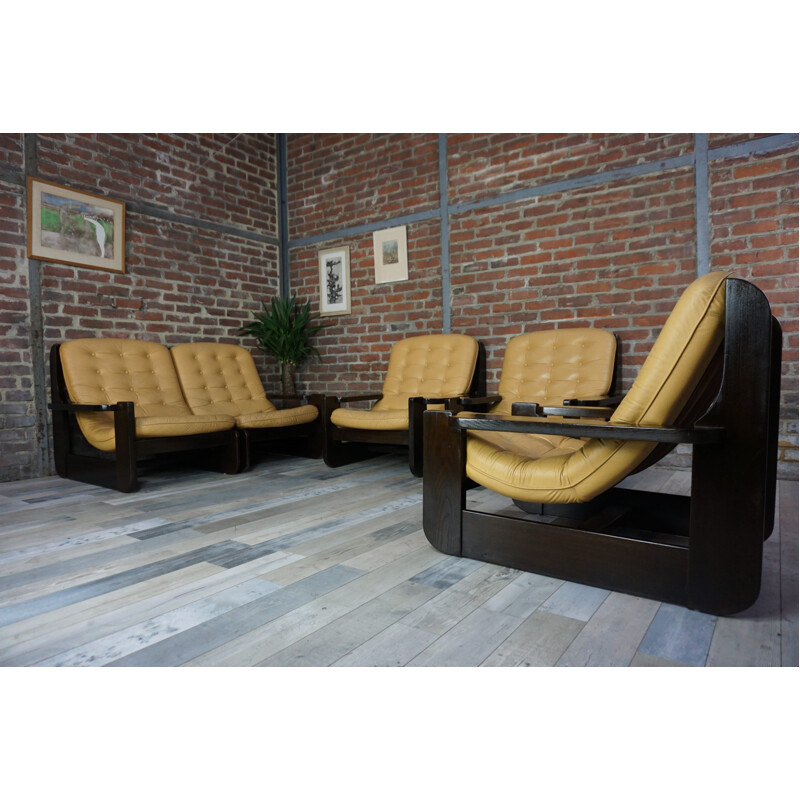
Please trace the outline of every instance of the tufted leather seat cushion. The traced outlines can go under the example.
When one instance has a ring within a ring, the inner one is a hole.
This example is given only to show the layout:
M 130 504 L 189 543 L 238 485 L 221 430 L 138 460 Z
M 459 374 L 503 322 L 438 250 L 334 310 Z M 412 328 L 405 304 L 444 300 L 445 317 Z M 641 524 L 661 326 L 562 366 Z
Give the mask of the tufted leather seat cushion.
M 480 436 L 467 436 L 467 475 L 478 483 L 504 495 L 524 501 L 550 503 L 585 502 L 613 486 L 630 473 L 653 450 L 653 443 L 597 439 L 587 440 L 571 452 L 564 452 L 564 444 L 556 437 L 527 434 L 517 438 L 528 443 L 509 446 L 507 438 L 515 435 L 484 433 Z M 624 425 L 657 426 L 672 424 L 699 381 L 723 338 L 725 310 L 725 272 L 712 272 L 694 281 L 684 292 L 666 323 L 631 389 L 611 417 L 611 423 Z
M 170 349 L 183 393 L 192 412 L 199 416 L 228 414 L 234 417 L 238 428 L 282 427 L 310 422 L 318 417 L 318 409 L 312 405 L 303 405 L 295 408 L 277 409 L 267 397 L 251 354 L 239 345 L 204 342 L 179 344 Z
M 113 404 L 119 402 L 134 402 L 137 438 L 154 438 L 189 435 L 227 430 L 233 427 L 234 419 L 226 414 L 199 418 L 192 414 L 184 399 L 170 353 L 165 346 L 154 342 L 109 338 L 68 340 L 59 349 L 67 391 L 72 402 L 80 404 Z M 75 415 L 82 432 L 91 445 L 103 451 L 112 452 L 115 448 L 113 412 L 81 412 Z
M 434 334 L 407 338 L 396 343 L 392 348 L 382 391 L 383 397 L 370 410 L 338 408 L 331 415 L 331 421 L 339 427 L 377 430 L 408 430 L 408 399 L 415 396 L 432 397 L 452 397 L 464 394 L 469 390 L 478 356 L 478 342 L 472 337 L 460 334 Z

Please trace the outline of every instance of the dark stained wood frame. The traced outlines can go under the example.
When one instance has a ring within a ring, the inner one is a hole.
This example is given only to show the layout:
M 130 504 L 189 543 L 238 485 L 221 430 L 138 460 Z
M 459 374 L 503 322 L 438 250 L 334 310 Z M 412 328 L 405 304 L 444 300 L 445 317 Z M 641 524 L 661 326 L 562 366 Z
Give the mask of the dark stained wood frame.
M 713 361 L 706 374 L 714 380 L 702 380 L 687 404 L 692 411 L 667 428 L 626 427 L 608 424 L 589 425 L 487 415 L 459 419 L 448 412 L 425 412 L 425 477 L 423 487 L 423 529 L 430 543 L 443 552 L 677 604 L 712 614 L 733 614 L 752 606 L 760 593 L 763 541 L 770 535 L 774 522 L 782 333 L 763 293 L 751 283 L 737 279 L 727 279 L 725 334 L 721 357 Z M 466 509 L 466 490 L 472 485 L 465 476 L 467 431 L 472 429 L 516 431 L 657 442 L 668 450 L 679 442 L 693 445 L 691 497 L 616 489 L 608 491 L 571 517 L 512 518 Z M 715 394 L 709 394 L 709 383 L 715 384 Z
M 376 401 L 382 398 L 381 392 L 371 394 L 343 396 L 325 395 L 323 402 L 323 457 L 327 466 L 336 467 L 369 457 L 368 445 L 408 446 L 409 455 L 409 469 L 417 477 L 423 477 L 423 415 L 428 404 L 442 404 L 449 410 L 455 410 L 459 397 L 410 397 L 408 402 L 409 410 L 409 428 L 405 430 L 376 430 L 339 428 L 330 421 L 331 413 L 345 403 Z M 478 355 L 468 394 L 484 396 L 486 392 L 486 352 L 482 342 L 478 342 Z
M 132 401 L 105 405 L 85 405 L 70 403 L 66 388 L 59 351 L 61 346 L 55 343 L 50 350 L 51 403 L 55 468 L 59 476 L 125 492 L 135 491 L 138 487 L 137 464 L 152 456 L 203 450 L 203 456 L 195 462 L 197 466 L 208 466 L 221 472 L 231 474 L 241 471 L 243 462 L 242 439 L 235 429 L 212 433 L 138 440 L 135 435 L 135 410 Z M 114 415 L 116 450 L 110 453 L 101 452 L 88 443 L 79 428 L 74 414 L 80 411 L 111 411 Z

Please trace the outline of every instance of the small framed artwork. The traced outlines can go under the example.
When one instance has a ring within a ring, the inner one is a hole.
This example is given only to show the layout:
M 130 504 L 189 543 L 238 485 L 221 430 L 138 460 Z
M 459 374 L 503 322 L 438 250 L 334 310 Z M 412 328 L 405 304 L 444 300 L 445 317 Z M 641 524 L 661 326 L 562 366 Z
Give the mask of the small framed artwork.
M 402 226 L 374 232 L 373 235 L 375 266 L 375 280 L 376 284 L 408 280 L 408 265 L 406 227 Z
M 350 259 L 349 246 L 342 247 L 319 251 L 320 297 L 320 316 L 329 316 L 349 314 L 351 310 L 350 289 Z
M 37 259 L 120 273 L 125 273 L 125 203 L 101 196 L 73 190 L 50 182 L 29 177 L 27 182 L 28 194 L 28 257 Z

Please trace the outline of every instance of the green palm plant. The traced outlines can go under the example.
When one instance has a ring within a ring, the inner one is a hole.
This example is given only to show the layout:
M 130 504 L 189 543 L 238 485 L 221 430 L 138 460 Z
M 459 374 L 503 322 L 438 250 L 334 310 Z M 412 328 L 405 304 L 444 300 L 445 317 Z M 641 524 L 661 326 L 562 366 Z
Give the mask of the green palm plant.
M 283 394 L 289 396 L 296 395 L 294 380 L 296 367 L 311 356 L 320 358 L 319 351 L 308 341 L 326 326 L 311 318 L 310 307 L 310 300 L 301 305 L 294 294 L 289 298 L 272 297 L 270 307 L 262 301 L 263 313 L 254 312 L 255 319 L 238 331 L 238 336 L 254 336 L 258 349 L 268 354 L 275 356 L 281 365 L 282 375 Z

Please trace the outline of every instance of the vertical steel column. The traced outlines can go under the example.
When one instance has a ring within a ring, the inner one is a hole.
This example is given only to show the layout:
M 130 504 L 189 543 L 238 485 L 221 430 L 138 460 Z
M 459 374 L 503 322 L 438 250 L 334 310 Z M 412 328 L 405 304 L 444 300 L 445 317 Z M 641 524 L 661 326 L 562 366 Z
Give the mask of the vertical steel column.
M 451 333 L 451 287 L 449 239 L 449 190 L 447 170 L 447 133 L 439 133 L 438 138 L 439 182 L 440 251 L 441 255 L 442 296 L 442 333 Z
M 289 265 L 288 207 L 288 166 L 286 146 L 286 133 L 276 134 L 276 154 L 278 178 L 278 236 L 279 258 L 279 293 L 282 298 L 287 298 L 290 292 Z
M 41 262 L 37 259 L 28 259 L 28 295 L 30 314 L 30 347 L 34 400 L 35 430 L 35 466 L 37 475 L 49 475 L 53 473 L 49 443 L 49 423 L 47 405 L 47 389 L 45 363 L 42 308 L 41 303 Z M 24 168 L 27 196 L 27 177 L 36 177 L 38 173 L 38 139 L 36 134 L 24 134 Z
M 709 201 L 708 150 L 707 134 L 694 133 L 695 149 L 695 186 L 696 241 L 697 277 L 710 272 L 710 224 Z

